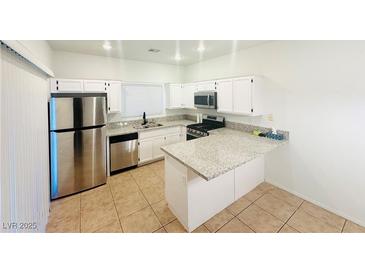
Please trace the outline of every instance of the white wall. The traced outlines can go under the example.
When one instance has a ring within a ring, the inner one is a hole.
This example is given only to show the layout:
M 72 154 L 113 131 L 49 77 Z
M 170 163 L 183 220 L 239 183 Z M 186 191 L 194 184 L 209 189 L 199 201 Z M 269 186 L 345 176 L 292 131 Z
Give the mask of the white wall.
M 100 79 L 111 80 L 119 80 L 141 82 L 163 83 L 168 82 L 180 82 L 182 70 L 179 66 L 154 63 L 129 60 L 116 58 L 82 54 L 58 51 L 54 51 L 54 69 L 55 77 L 62 78 Z
M 364 73 L 365 65 L 365 41 L 279 41 L 268 43 L 232 54 L 213 59 L 186 67 L 184 73 L 185 82 L 232 76 L 257 74 L 265 76 L 269 82 L 270 106 L 273 112 L 274 124 L 278 129 L 290 130 L 290 144 L 268 156 L 266 162 L 266 180 L 286 189 L 360 224 L 365 225 L 365 185 L 364 181 L 365 145 L 365 91 Z M 228 120 L 244 122 L 264 126 L 272 126 L 265 118 L 251 118 L 240 116 L 225 115 Z
M 4 47 L 1 47 L 0 63 L 1 71 L 0 77 L 1 81 L 1 140 L 1 164 L 0 168 L 1 190 L 1 202 L 0 231 L 7 232 L 13 231 L 24 232 L 44 231 L 47 221 L 49 206 L 48 122 L 47 103 L 49 87 L 46 75 L 33 65 Z M 36 228 L 18 230 L 14 227 L 10 228 L 9 223 L 14 223 L 18 225 L 22 223 L 36 223 Z

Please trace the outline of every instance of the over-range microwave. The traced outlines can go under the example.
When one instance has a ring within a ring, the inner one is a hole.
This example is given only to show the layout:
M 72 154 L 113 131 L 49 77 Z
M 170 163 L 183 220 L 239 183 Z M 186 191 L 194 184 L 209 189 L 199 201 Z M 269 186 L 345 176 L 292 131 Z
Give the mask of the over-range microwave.
M 217 107 L 217 92 L 213 91 L 204 91 L 200 92 L 195 92 L 194 95 L 194 106 L 197 108 L 203 108 L 216 109 Z

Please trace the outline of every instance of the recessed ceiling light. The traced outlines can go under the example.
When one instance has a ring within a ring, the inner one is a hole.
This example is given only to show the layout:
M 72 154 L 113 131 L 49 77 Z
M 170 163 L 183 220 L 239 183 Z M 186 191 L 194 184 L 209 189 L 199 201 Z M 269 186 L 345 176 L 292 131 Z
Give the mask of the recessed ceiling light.
M 180 61 L 181 59 L 181 58 L 180 54 L 176 54 L 174 58 L 176 61 Z
M 152 48 L 147 51 L 149 52 L 156 53 L 161 52 L 159 51 L 161 50 Z
M 111 50 L 112 48 L 111 44 L 108 42 L 106 42 L 103 44 L 103 48 L 106 50 Z
M 201 52 L 205 51 L 205 47 L 202 45 L 200 45 L 197 49 L 197 51 Z

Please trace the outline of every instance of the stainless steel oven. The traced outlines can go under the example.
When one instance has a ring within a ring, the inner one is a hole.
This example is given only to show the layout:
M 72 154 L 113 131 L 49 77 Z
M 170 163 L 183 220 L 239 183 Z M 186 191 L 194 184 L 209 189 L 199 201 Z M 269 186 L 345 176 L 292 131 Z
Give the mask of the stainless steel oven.
M 217 92 L 213 91 L 205 91 L 201 92 L 195 92 L 194 95 L 194 106 L 198 108 L 203 108 L 216 109 L 217 107 Z

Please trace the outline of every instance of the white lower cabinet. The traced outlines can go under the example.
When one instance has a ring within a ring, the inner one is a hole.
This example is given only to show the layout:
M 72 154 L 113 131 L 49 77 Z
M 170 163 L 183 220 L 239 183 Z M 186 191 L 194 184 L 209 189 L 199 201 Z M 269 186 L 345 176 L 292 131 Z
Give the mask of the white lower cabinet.
M 164 156 L 163 150 L 159 149 L 163 146 L 180 142 L 186 140 L 186 128 L 182 126 L 173 127 L 153 130 L 144 131 L 139 134 L 139 164 L 145 163 L 160 159 Z
M 153 147 L 153 158 L 155 159 L 163 157 L 164 154 L 163 153 L 161 149 L 160 150 L 161 146 L 162 146 L 166 144 L 166 137 L 164 136 L 160 136 L 152 139 Z
M 139 163 L 147 162 L 152 160 L 153 158 L 153 139 L 148 139 L 144 140 L 140 140 L 139 143 L 138 149 L 139 157 Z
M 264 181 L 264 156 L 259 157 L 208 181 L 202 178 L 191 169 L 169 155 L 165 154 L 165 197 L 169 208 L 177 218 L 187 231 L 191 232 L 228 206 L 246 194 Z
M 212 217 L 234 202 L 234 171 L 232 170 L 208 182 L 204 179 L 182 164 L 168 155 L 165 155 L 165 197 L 169 208 L 178 219 L 187 231 L 191 232 Z

